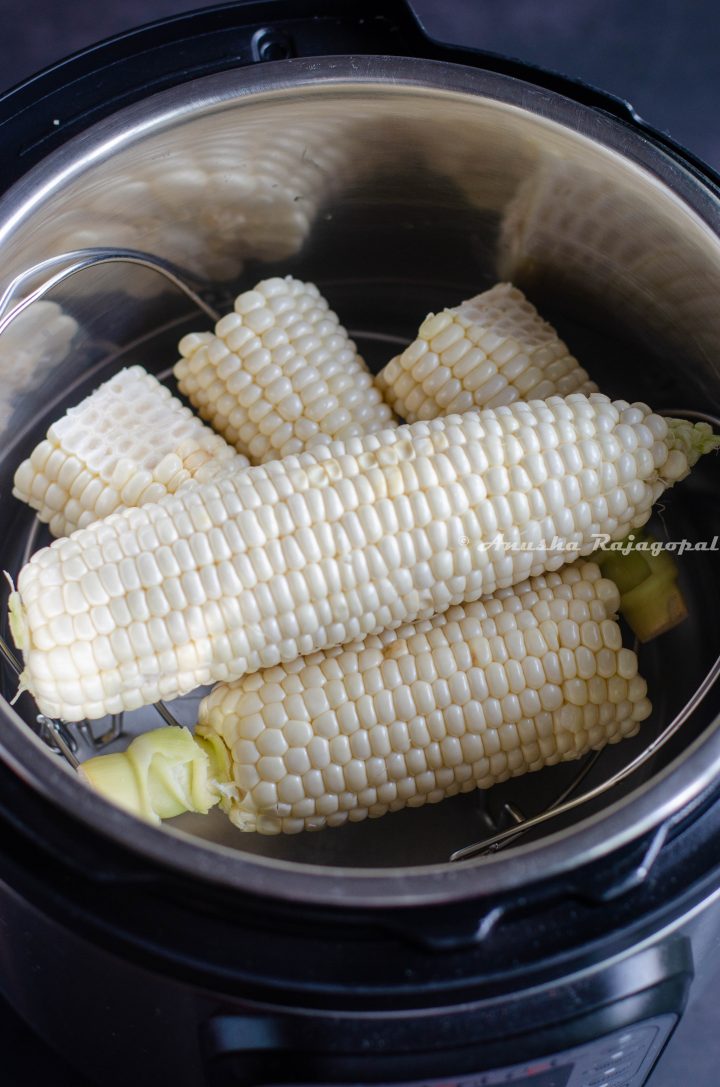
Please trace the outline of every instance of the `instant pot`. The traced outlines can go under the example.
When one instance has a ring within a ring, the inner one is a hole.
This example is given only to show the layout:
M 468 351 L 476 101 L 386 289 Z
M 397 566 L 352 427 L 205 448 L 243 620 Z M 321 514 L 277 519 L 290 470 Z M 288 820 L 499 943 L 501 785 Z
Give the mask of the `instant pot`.
M 586 761 L 377 821 L 285 839 L 243 835 L 218 816 L 182 816 L 161 829 L 141 823 L 89 791 L 73 771 L 77 757 L 123 746 L 134 731 L 160 722 L 152 709 L 94 725 L 63 726 L 40 717 L 27 693 L 17 699 L 12 658 L 4 663 L 0 712 L 0 987 L 22 1017 L 86 1076 L 101 1085 L 483 1085 L 527 1083 L 535 1087 L 637 1087 L 653 1080 L 667 1043 L 680 1048 L 695 1010 L 715 996 L 720 967 L 720 662 L 717 463 L 709 456 L 666 502 L 653 527 L 665 540 L 707 544 L 677 557 L 690 618 L 639 652 L 655 710 L 637 737 Z M 47 536 L 28 510 L 10 496 L 13 471 L 65 409 L 129 360 L 167 377 L 180 335 L 207 322 L 195 302 L 221 304 L 262 277 L 290 273 L 318 283 L 375 369 L 410 340 L 423 317 L 508 277 L 525 289 L 607 393 L 712 420 L 720 397 L 720 210 L 717 179 L 706 167 L 641 121 L 626 104 L 588 87 L 502 58 L 431 42 L 403 2 L 278 2 L 227 5 L 167 20 L 86 51 L 13 90 L 0 101 L 0 289 L 0 382 L 2 567 L 12 575 Z M 169 707 L 176 719 L 192 724 L 196 697 Z M 190 296 L 157 270 L 157 260 L 196 292 Z

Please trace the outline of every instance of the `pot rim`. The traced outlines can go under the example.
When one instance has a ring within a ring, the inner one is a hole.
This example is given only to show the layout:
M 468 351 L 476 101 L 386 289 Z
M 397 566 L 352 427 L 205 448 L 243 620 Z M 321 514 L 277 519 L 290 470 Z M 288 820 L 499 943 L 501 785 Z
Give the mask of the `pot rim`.
M 465 861 L 404 869 L 327 867 L 262 857 L 195 839 L 170 827 L 155 828 L 112 806 L 80 782 L 75 774 L 56 758 L 4 701 L 1 710 L 9 722 L 0 739 L 0 756 L 31 788 L 96 831 L 161 866 L 256 895 L 346 908 L 430 905 L 496 896 L 598 861 L 638 840 L 692 806 L 720 775 L 720 717 L 661 774 L 599 813 L 537 841 L 516 846 L 511 851 Z M 404 57 L 338 56 L 284 60 L 249 68 L 234 69 L 186 82 L 114 113 L 71 140 L 32 169 L 0 199 L 0 244 L 5 241 L 32 211 L 66 181 L 119 146 L 179 121 L 224 108 L 246 97 L 271 100 L 292 94 L 381 89 L 486 100 L 501 108 L 529 115 L 535 123 L 570 132 L 574 139 L 600 145 L 650 178 L 720 245 L 720 209 L 710 181 L 683 167 L 682 152 L 663 140 L 662 148 L 644 131 L 609 114 L 511 76 L 446 62 Z

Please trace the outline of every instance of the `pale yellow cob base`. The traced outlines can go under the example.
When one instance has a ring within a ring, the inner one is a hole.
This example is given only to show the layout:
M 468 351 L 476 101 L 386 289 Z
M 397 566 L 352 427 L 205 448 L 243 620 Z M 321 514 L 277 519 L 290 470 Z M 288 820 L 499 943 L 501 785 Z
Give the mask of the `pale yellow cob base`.
M 15 472 L 13 494 L 30 505 L 55 536 L 65 536 L 122 508 L 139 506 L 178 491 L 187 483 L 208 481 L 220 473 L 247 466 L 248 461 L 205 425 L 161 384 L 138 365 L 119 372 L 51 426 L 45 438 Z
M 113 800 L 117 805 L 150 822 L 156 822 L 190 811 L 205 813 L 218 802 L 218 785 L 229 778 L 230 763 L 226 748 L 219 738 L 195 739 L 186 728 L 166 727 L 138 735 L 131 743 L 127 751 L 94 757 L 79 767 L 79 775 L 98 792 Z
M 574 392 L 591 393 L 598 390 L 550 324 L 544 321 L 520 290 L 508 283 L 501 283 L 455 308 L 429 315 L 420 327 L 417 338 L 403 353 L 391 360 L 376 378 L 376 383 L 395 412 L 408 422 L 469 410 L 475 407 L 497 407 L 522 399 L 545 399 L 552 395 L 566 396 Z

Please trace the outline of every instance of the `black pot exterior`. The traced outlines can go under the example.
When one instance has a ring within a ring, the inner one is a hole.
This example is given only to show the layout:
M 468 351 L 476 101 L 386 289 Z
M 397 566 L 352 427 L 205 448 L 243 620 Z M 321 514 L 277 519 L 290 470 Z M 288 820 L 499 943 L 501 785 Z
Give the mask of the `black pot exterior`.
M 0 872 L 0 914 L 11 938 L 4 943 L 2 969 L 4 993 L 29 1023 L 91 1079 L 101 1085 L 175 1083 L 182 1087 L 205 1083 L 326 1083 L 459 1077 L 526 1062 L 591 1044 L 640 1022 L 658 1020 L 664 1042 L 684 1009 L 689 991 L 705 991 L 720 971 L 717 949 L 720 812 L 712 803 L 662 845 L 578 871 L 573 882 L 553 880 L 495 902 L 431 911 L 338 911 L 247 899 L 138 865 L 132 851 L 108 850 L 38 804 L 32 793 L 3 773 L 4 816 Z
M 256 886 L 248 891 L 163 864 L 60 810 L 8 765 L 0 765 L 0 917 L 9 938 L 2 942 L 0 980 L 5 994 L 28 1022 L 101 1085 L 173 1083 L 178 1087 L 212 1084 L 380 1082 L 459 1078 L 582 1046 L 640 1021 L 658 1019 L 656 1056 L 692 993 L 703 992 L 718 972 L 720 810 L 710 781 L 687 804 L 634 837 L 629 832 L 612 852 L 590 854 L 546 879 L 532 865 L 514 885 L 426 902 L 384 903 L 293 901 Z M 43 158 L 99 120 L 158 91 L 219 71 L 295 57 L 336 54 L 413 56 L 480 67 L 561 95 L 638 132 L 640 123 L 625 104 L 580 85 L 499 58 L 446 49 L 427 40 L 402 4 L 279 3 L 231 4 L 167 21 L 86 51 L 18 88 L 0 101 L 0 139 L 7 187 Z M 642 134 L 712 190 L 715 179 L 696 162 L 653 132 Z

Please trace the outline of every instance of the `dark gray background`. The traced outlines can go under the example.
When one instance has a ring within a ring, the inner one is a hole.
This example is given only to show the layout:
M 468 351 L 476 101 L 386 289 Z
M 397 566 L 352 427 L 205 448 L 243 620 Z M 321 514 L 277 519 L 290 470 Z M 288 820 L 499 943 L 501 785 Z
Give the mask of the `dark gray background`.
M 720 89 L 720 5 L 717 0 L 412 0 L 412 5 L 433 34 L 445 40 L 515 56 L 585 80 L 630 100 L 645 120 L 664 130 L 720 170 L 720 125 L 716 120 Z M 126 29 L 174 14 L 211 6 L 194 0 L 94 0 L 0 0 L 0 87 L 8 87 L 67 54 Z
M 507 54 L 583 79 L 629 100 L 643 117 L 720 170 L 720 2 L 714 0 L 444 0 L 412 0 L 429 33 L 443 40 Z M 102 5 L 84 0 L 0 0 L 0 91 L 66 55 L 123 30 L 173 14 L 210 6 L 191 0 L 108 0 Z M 718 1087 L 720 1059 L 720 1012 L 717 1001 L 705 1001 L 687 1017 L 676 1040 L 652 1083 L 652 1087 Z M 8 1087 L 30 1087 L 39 1082 L 51 1087 L 85 1087 L 72 1072 L 67 1071 L 38 1043 L 8 1008 L 0 1004 L 0 1049 L 2 1056 L 2 1082 Z

